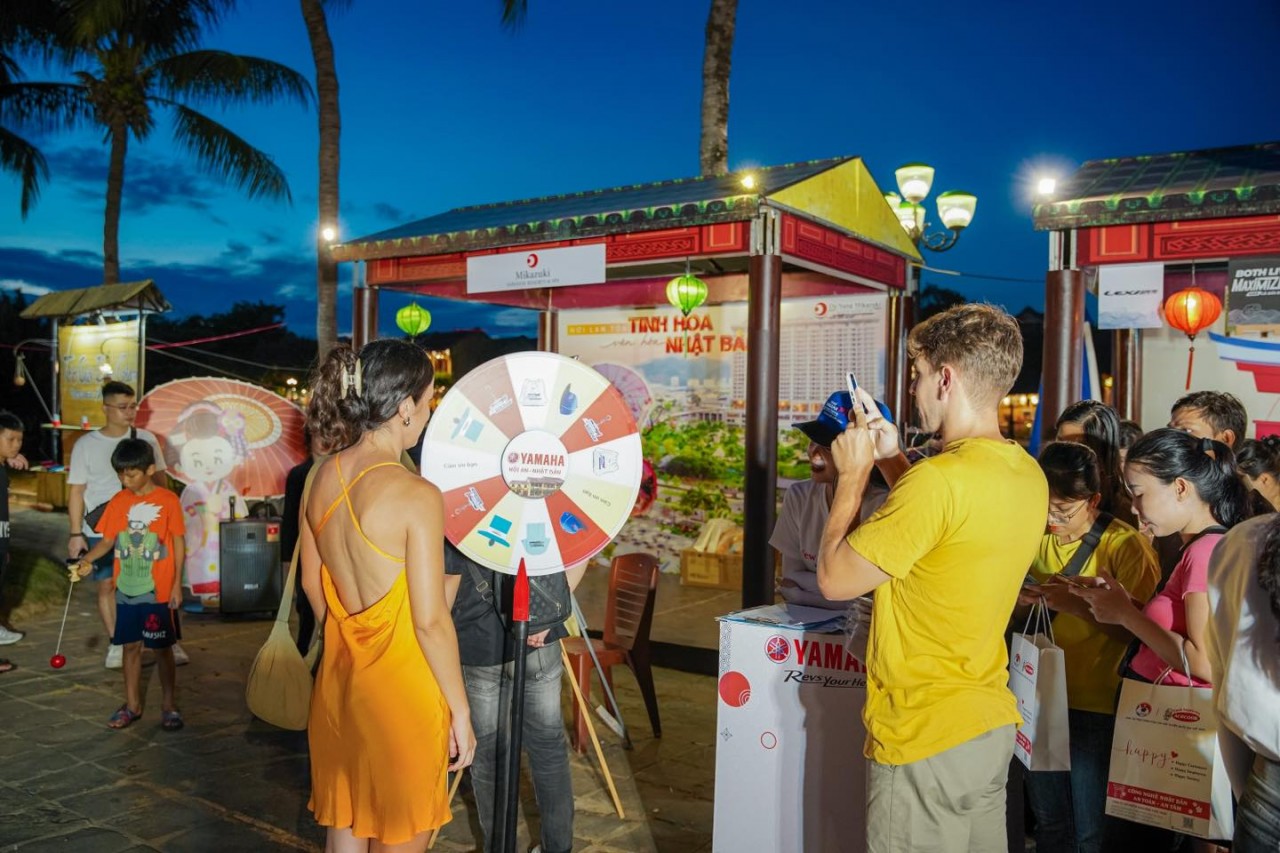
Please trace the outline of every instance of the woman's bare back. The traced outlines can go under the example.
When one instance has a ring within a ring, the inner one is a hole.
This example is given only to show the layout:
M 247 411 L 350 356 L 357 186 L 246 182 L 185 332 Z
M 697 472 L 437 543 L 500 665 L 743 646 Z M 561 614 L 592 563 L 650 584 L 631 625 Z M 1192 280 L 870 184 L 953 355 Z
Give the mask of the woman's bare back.
M 352 614 L 365 610 L 384 597 L 404 568 L 407 528 L 414 515 L 415 493 L 424 482 L 398 463 L 354 449 L 343 452 L 325 461 L 317 473 L 306 512 L 307 522 L 316 534 L 317 549 L 345 610 Z M 344 479 L 349 503 L 343 498 Z

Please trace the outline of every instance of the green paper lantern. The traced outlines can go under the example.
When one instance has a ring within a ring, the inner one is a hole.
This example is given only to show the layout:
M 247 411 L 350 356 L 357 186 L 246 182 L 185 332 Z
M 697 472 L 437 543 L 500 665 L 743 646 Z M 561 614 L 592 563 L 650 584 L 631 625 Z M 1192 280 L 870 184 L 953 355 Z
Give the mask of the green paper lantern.
M 686 317 L 694 310 L 704 303 L 708 294 L 708 289 L 705 282 L 690 273 L 686 273 L 670 280 L 666 289 L 666 295 L 669 302 L 675 307 L 679 308 Z
M 426 330 L 431 324 L 431 313 L 415 302 L 400 309 L 396 314 L 396 324 L 406 335 L 415 336 Z

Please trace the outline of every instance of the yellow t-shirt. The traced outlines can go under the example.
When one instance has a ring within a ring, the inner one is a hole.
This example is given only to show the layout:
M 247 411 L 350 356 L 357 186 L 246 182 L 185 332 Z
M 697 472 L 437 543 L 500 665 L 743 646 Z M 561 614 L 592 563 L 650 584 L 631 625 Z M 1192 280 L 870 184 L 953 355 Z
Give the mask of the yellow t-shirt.
M 1016 443 L 974 438 L 951 442 L 942 453 L 913 465 L 896 483 L 883 507 L 847 538 L 856 552 L 892 577 L 876 589 L 868 655 L 867 697 L 863 714 L 868 734 L 866 756 L 881 764 L 900 765 L 928 758 L 1001 726 L 1022 722 L 1009 686 L 1004 630 L 1043 533 L 1048 497 L 1046 480 L 1035 459 Z
M 1111 638 L 1094 624 L 1067 613 L 1058 613 L 1052 623 L 1055 644 L 1064 652 L 1068 706 L 1076 710 L 1114 714 L 1117 688 L 1120 680 L 1117 668 L 1127 648 L 1127 643 Z M 1161 578 L 1157 555 L 1144 536 L 1128 524 L 1116 519 L 1107 526 L 1094 552 L 1086 561 L 1078 576 L 1094 578 L 1100 565 L 1113 575 L 1131 596 L 1145 602 L 1152 596 Z M 1053 534 L 1045 534 L 1030 572 L 1037 582 L 1045 582 L 1050 575 L 1061 572 L 1081 545 L 1080 540 L 1062 545 Z

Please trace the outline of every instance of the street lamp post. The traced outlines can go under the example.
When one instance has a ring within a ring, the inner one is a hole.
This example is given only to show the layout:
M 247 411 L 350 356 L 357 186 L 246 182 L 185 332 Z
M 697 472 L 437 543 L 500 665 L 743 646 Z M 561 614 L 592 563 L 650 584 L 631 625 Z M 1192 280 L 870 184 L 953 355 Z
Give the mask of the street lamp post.
M 899 191 L 887 193 L 885 197 L 905 231 L 916 246 L 923 247 L 935 252 L 947 251 L 955 245 L 962 231 L 972 222 L 977 204 L 977 197 L 969 192 L 949 191 L 940 193 L 936 199 L 938 215 L 946 231 L 928 232 L 923 202 L 931 192 L 935 169 L 919 162 L 905 165 L 894 171 Z
M 923 203 L 932 188 L 935 169 L 927 164 L 914 163 L 905 165 L 894 171 L 899 192 L 887 192 L 884 197 L 906 233 L 917 249 L 926 248 L 935 252 L 947 251 L 955 245 L 962 231 L 971 223 L 976 209 L 977 198 L 972 193 L 952 191 L 940 193 L 937 198 L 938 215 L 946 230 L 929 233 Z M 905 362 L 904 341 L 914 320 L 914 298 L 921 264 L 908 265 L 908 276 L 904 292 L 890 296 L 886 395 L 893 411 L 905 412 L 908 404 L 906 375 L 902 367 Z

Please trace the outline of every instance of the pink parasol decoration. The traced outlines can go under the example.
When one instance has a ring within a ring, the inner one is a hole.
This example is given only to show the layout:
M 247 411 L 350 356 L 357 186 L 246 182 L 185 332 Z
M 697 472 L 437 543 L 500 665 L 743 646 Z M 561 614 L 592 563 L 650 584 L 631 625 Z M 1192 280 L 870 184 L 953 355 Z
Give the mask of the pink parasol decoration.
M 177 380 L 160 386 L 147 393 L 140 402 L 136 425 L 156 434 L 164 451 L 170 475 L 188 485 L 196 478 L 182 469 L 179 452 L 182 440 L 178 435 L 180 421 L 197 411 L 220 414 L 230 432 L 243 444 L 244 460 L 230 473 L 228 481 L 239 495 L 253 497 L 283 495 L 288 470 L 306 460 L 308 451 L 304 439 L 304 414 L 294 403 L 274 393 L 252 384 L 224 378 L 194 378 Z

